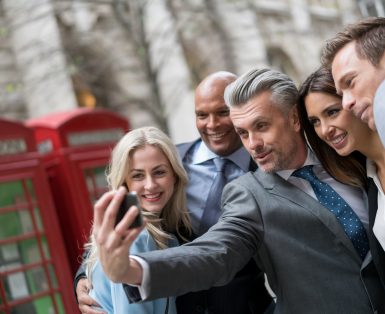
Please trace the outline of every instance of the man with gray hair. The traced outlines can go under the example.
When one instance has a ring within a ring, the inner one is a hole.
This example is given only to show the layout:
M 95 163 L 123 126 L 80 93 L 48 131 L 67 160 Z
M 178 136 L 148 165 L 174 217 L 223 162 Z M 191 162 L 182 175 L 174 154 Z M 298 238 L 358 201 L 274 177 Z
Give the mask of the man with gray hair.
M 297 90 L 291 79 L 282 73 L 267 69 L 255 69 L 244 74 L 226 88 L 225 99 L 230 108 L 230 117 L 244 145 L 259 167 L 255 173 L 250 172 L 227 184 L 222 195 L 222 214 L 217 224 L 211 227 L 208 232 L 187 245 L 136 256 L 128 256 L 127 251 L 140 229 L 127 229 L 138 212 L 133 207 L 117 227 L 113 224 L 118 206 L 125 192 L 124 187 L 115 194 L 106 194 L 95 204 L 95 236 L 101 256 L 100 260 L 106 273 L 114 281 L 138 286 L 142 299 L 146 300 L 224 285 L 253 257 L 262 270 L 266 273 L 270 284 L 277 297 L 274 313 L 358 313 L 385 313 L 384 293 L 370 258 L 364 230 L 368 223 L 362 191 L 337 182 L 324 169 L 306 145 L 301 128 L 296 107 Z M 337 216 L 332 212 L 339 206 L 355 221 L 350 226 L 359 237 L 351 239 Z M 338 198 L 338 205 L 329 201 Z

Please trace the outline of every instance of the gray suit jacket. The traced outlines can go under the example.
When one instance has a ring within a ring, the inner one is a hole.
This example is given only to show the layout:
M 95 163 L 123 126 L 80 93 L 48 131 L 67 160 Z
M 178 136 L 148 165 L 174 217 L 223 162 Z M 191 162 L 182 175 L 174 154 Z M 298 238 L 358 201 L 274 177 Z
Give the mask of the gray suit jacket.
M 150 298 L 156 298 L 167 295 L 176 295 L 191 291 L 205 289 L 214 285 L 222 285 L 229 281 L 246 263 L 253 256 L 262 270 L 266 272 L 269 282 L 277 296 L 276 313 L 310 314 L 308 313 L 343 314 L 385 313 L 385 296 L 377 273 L 371 269 L 371 262 L 363 263 L 334 215 L 307 194 L 275 174 L 268 174 L 258 170 L 254 173 L 249 173 L 231 182 L 225 187 L 222 199 L 224 211 L 218 223 L 211 228 L 206 234 L 194 241 L 181 247 L 141 255 L 149 264 L 151 282 L 150 291 Z

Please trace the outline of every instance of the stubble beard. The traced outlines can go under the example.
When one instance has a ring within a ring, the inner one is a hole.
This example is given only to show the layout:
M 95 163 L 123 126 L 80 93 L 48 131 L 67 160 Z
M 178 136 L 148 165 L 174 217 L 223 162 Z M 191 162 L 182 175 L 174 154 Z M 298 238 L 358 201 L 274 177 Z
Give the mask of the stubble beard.
M 261 165 L 257 163 L 259 168 L 265 172 L 268 173 L 275 173 L 279 171 L 291 169 L 292 159 L 296 156 L 298 149 L 297 145 L 294 141 L 289 147 L 289 149 L 284 151 L 280 150 L 274 150 L 273 153 L 274 154 L 273 161 L 270 162 L 265 165 Z

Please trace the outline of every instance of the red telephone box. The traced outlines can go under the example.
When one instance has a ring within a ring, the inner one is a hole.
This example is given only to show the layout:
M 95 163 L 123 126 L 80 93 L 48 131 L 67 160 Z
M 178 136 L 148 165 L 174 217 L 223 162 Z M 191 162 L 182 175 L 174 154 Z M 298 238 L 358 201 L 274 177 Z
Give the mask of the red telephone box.
M 99 109 L 80 108 L 69 112 L 53 114 L 36 119 L 27 121 L 27 125 L 33 128 L 39 151 L 45 155 L 44 159 L 52 192 L 57 210 L 71 265 L 72 271 L 75 272 L 79 265 L 84 243 L 87 242 L 93 217 L 93 203 L 108 189 L 105 177 L 105 171 L 110 158 L 111 150 L 118 140 L 128 131 L 129 125 L 126 119 L 110 111 Z
M 36 144 L 33 136 L 33 132 L 21 123 L 0 118 L 0 248 L 0 313 L 16 313 L 20 314 L 29 313 L 39 314 L 58 313 L 77 313 L 77 308 L 72 289 L 72 278 L 64 244 L 42 161 L 36 150 Z

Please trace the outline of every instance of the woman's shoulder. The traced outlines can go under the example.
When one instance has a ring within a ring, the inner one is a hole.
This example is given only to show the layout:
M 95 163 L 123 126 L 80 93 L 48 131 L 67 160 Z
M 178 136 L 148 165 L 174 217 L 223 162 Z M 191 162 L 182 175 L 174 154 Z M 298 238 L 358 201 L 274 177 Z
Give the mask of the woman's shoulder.
M 130 253 L 133 254 L 145 252 L 155 250 L 157 249 L 156 244 L 154 240 L 150 234 L 147 229 L 143 229 L 133 243 L 130 249 Z
M 149 251 L 157 250 L 159 249 L 157 246 L 155 241 L 147 229 L 143 229 L 141 233 L 139 234 L 137 238 L 133 243 L 130 249 L 130 253 L 133 254 L 141 253 Z M 178 246 L 179 242 L 175 236 L 171 234 L 171 238 L 168 241 L 168 246 L 171 247 Z

